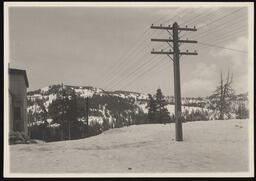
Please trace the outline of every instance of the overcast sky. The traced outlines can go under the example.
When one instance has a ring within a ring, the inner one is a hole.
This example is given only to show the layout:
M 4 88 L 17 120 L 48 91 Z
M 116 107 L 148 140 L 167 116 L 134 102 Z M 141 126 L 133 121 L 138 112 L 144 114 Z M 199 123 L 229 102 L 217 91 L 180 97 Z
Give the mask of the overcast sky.
M 169 44 L 163 43 L 150 42 L 150 38 L 170 38 L 167 31 L 149 29 L 152 23 L 156 24 L 171 25 L 176 20 L 180 26 L 194 26 L 198 27 L 198 32 L 180 32 L 181 39 L 199 40 L 199 44 L 180 45 L 180 50 L 197 50 L 199 56 L 182 56 L 180 60 L 181 76 L 181 96 L 208 96 L 213 92 L 220 78 L 220 74 L 222 70 L 225 77 L 229 69 L 233 73 L 234 87 L 237 93 L 242 93 L 248 91 L 248 41 L 248 16 L 247 8 L 141 8 L 67 7 L 63 8 L 45 7 L 41 8 L 29 7 L 11 7 L 9 11 L 10 47 L 10 64 L 12 68 L 26 69 L 29 81 L 29 90 L 35 90 L 50 85 L 62 83 L 70 85 L 87 86 L 92 86 L 109 90 L 127 90 L 148 93 L 154 93 L 156 89 L 160 87 L 166 95 L 173 95 L 173 67 L 171 59 L 165 55 L 150 55 L 151 49 L 160 47 L 167 48 Z M 219 47 L 225 47 L 233 50 L 224 49 Z M 206 46 L 202 44 L 211 44 Z

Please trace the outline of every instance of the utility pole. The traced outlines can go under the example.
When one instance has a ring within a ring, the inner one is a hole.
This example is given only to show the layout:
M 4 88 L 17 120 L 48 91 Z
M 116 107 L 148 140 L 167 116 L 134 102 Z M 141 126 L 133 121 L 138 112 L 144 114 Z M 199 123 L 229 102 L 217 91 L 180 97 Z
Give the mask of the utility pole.
M 68 128 L 69 140 L 71 140 L 71 136 L 70 123 L 71 120 L 69 118 L 68 122 L 69 130 Z
M 86 123 L 88 127 L 89 124 L 89 99 L 87 96 L 86 101 Z
M 172 36 L 172 40 L 171 37 L 168 39 L 153 39 L 152 37 L 151 41 L 164 42 L 166 42 L 172 49 L 172 50 L 163 52 L 163 50 L 159 51 L 154 51 L 154 48 L 151 52 L 151 54 L 163 54 L 168 56 L 173 61 L 174 79 L 174 87 L 175 107 L 175 123 L 176 137 L 176 141 L 183 141 L 182 125 L 181 114 L 182 113 L 181 106 L 181 99 L 180 78 L 180 69 L 179 60 L 182 55 L 197 55 L 197 51 L 191 52 L 188 51 L 184 52 L 180 52 L 179 47 L 180 44 L 185 43 L 197 43 L 197 41 L 191 40 L 180 40 L 179 35 L 180 31 L 197 31 L 196 27 L 192 28 L 188 28 L 187 25 L 185 28 L 179 27 L 178 23 L 176 22 L 171 26 L 161 26 L 163 25 L 157 26 L 151 25 L 151 29 L 156 29 L 165 30 Z M 172 46 L 170 43 L 171 41 L 173 44 Z M 169 55 L 173 55 L 172 57 Z
M 61 91 L 62 89 L 61 93 L 62 97 L 61 95 L 62 102 L 61 109 L 61 123 L 62 125 L 66 125 L 64 123 L 64 108 L 65 104 L 64 99 L 64 86 L 62 82 L 61 87 L 62 88 Z M 63 140 L 64 134 L 64 126 L 63 126 L 61 130 L 61 140 Z

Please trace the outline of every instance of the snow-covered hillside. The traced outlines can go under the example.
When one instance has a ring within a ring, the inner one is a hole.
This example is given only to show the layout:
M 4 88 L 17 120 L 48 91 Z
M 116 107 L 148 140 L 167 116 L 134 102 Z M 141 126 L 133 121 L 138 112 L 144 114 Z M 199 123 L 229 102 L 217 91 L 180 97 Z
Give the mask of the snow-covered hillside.
M 104 132 L 100 135 L 84 139 L 69 141 L 65 141 L 25 145 L 14 145 L 10 146 L 10 169 L 12 173 L 49 173 L 45 175 L 46 177 L 50 173 L 81 173 L 85 174 L 90 173 L 163 173 L 186 172 L 244 172 L 248 171 L 248 120 L 220 120 L 216 121 L 201 121 L 185 123 L 183 125 L 184 142 L 175 142 L 175 124 L 152 124 L 134 125 L 127 127 L 112 129 Z
M 146 106 L 147 102 L 147 95 L 145 94 L 133 92 L 123 91 L 105 91 L 99 88 L 86 86 L 74 86 L 57 84 L 57 85 L 48 86 L 37 90 L 28 92 L 27 97 L 28 103 L 27 110 L 28 114 L 34 118 L 29 120 L 29 125 L 39 125 L 44 123 L 38 114 L 43 114 L 48 111 L 48 109 L 51 103 L 56 100 L 58 96 L 61 97 L 64 89 L 66 92 L 66 96 L 70 96 L 70 93 L 74 92 L 77 96 L 83 98 L 87 98 L 87 97 L 91 98 L 96 95 L 100 97 L 104 96 L 119 97 L 125 100 L 131 101 L 127 104 L 131 104 L 136 108 L 135 111 L 138 112 L 139 110 L 145 113 L 147 112 Z M 103 123 L 103 119 L 108 119 L 111 123 L 111 120 L 115 119 L 111 113 L 106 107 L 106 105 L 100 105 L 99 109 L 89 109 L 91 111 L 100 113 L 96 115 L 89 115 L 89 124 L 93 122 L 97 122 L 101 124 Z M 85 121 L 86 118 L 82 117 L 78 119 L 81 121 Z M 47 118 L 51 119 L 52 117 L 48 114 Z
M 136 100 L 145 100 L 147 99 L 147 95 L 142 93 L 131 92 L 127 91 L 106 91 L 102 89 L 94 87 L 86 86 L 77 86 L 63 85 L 63 88 L 60 83 L 56 85 L 53 85 L 49 86 L 33 91 L 29 91 L 27 97 L 27 98 L 31 100 L 42 99 L 49 99 L 50 102 L 56 99 L 56 94 L 62 91 L 62 89 L 65 89 L 70 88 L 76 92 L 77 94 L 78 95 L 85 98 L 87 97 L 91 97 L 94 95 L 110 95 L 125 98 L 132 98 Z
M 121 98 L 115 102 L 121 101 L 130 106 L 127 110 L 118 111 L 127 115 L 121 115 L 121 118 L 127 120 L 131 118 L 129 115 L 132 111 L 136 114 L 140 113 L 147 114 L 148 110 L 147 106 L 148 100 L 148 95 L 146 94 L 134 92 L 117 90 L 119 91 L 106 91 L 102 89 L 94 87 L 86 86 L 78 86 L 64 85 L 58 84 L 56 85 L 48 86 L 37 90 L 28 92 L 27 98 L 28 100 L 28 105 L 27 110 L 30 118 L 29 125 L 39 125 L 44 123 L 43 119 L 43 114 L 48 111 L 49 106 L 59 97 L 63 96 L 62 93 L 63 90 L 67 91 L 67 96 L 71 96 L 72 92 L 83 99 L 88 97 L 90 98 L 98 96 L 97 100 L 107 96 Z M 218 116 L 216 111 L 214 112 L 210 106 L 209 100 L 206 98 L 196 98 L 182 97 L 182 112 L 190 114 L 192 112 L 205 112 L 209 115 L 209 119 L 216 119 Z M 116 110 L 109 110 L 106 105 L 106 101 L 102 104 L 100 104 L 104 101 L 98 102 L 100 106 L 91 110 L 96 114 L 89 115 L 89 124 L 93 122 L 97 122 L 102 124 L 104 119 L 106 119 L 110 122 L 115 119 Z M 236 102 L 233 103 L 235 108 L 236 111 L 241 102 L 245 102 L 247 106 L 248 94 L 240 94 L 237 98 Z M 170 96 L 166 96 L 166 100 L 170 103 L 166 106 L 171 116 L 174 115 L 174 97 Z M 238 116 L 232 112 L 230 118 L 235 118 Z M 85 121 L 85 117 L 79 117 L 79 121 Z M 47 119 L 52 119 L 51 115 L 47 114 Z M 38 115 L 35 114 L 42 114 Z
M 209 109 L 197 107 L 189 106 L 182 106 L 182 112 L 185 112 L 186 110 L 190 113 L 193 111 L 211 111 Z M 170 114 L 174 114 L 175 112 L 175 105 L 169 105 L 171 104 L 167 105 L 167 108 Z

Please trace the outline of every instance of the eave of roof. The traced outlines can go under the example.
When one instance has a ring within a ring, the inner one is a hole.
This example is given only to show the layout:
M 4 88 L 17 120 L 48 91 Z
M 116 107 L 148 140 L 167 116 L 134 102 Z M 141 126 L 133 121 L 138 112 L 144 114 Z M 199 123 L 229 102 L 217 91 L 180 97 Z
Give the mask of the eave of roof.
M 9 74 L 16 74 L 23 75 L 25 79 L 26 86 L 28 89 L 29 85 L 27 75 L 25 70 L 17 69 L 9 68 Z

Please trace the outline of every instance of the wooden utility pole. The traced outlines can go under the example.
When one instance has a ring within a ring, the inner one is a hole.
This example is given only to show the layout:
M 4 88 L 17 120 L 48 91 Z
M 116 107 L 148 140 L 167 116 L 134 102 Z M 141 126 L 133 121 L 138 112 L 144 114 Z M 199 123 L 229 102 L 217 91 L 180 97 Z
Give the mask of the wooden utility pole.
M 68 122 L 69 130 L 68 128 L 69 140 L 71 140 L 71 136 L 70 123 L 71 120 L 69 118 Z
M 89 99 L 87 96 L 86 101 L 86 123 L 88 127 L 89 124 Z
M 166 30 L 172 36 L 172 40 L 171 37 L 168 39 L 151 39 L 151 41 L 164 42 L 166 42 L 172 49 L 173 50 L 163 52 L 163 50 L 159 51 L 154 51 L 154 48 L 151 52 L 151 54 L 164 54 L 171 58 L 173 62 L 174 78 L 174 87 L 175 107 L 175 123 L 176 137 L 176 141 L 183 141 L 182 125 L 181 114 L 182 113 L 181 106 L 181 98 L 180 77 L 180 71 L 179 58 L 183 55 L 197 55 L 196 51 L 192 52 L 188 52 L 188 50 L 185 52 L 180 52 L 179 48 L 179 44 L 184 43 L 197 43 L 197 41 L 191 40 L 180 40 L 179 35 L 180 31 L 197 31 L 195 27 L 193 28 L 188 28 L 187 26 L 184 28 L 179 27 L 179 26 L 176 21 L 172 26 L 165 26 L 159 25 L 161 26 L 154 26 L 152 23 L 151 29 L 155 29 Z M 174 43 L 173 44 L 172 46 L 169 42 L 170 42 Z M 173 57 L 169 56 L 173 54 Z
M 62 102 L 61 109 L 61 121 L 62 125 L 65 125 L 64 122 L 64 108 L 65 104 L 64 99 L 64 85 L 62 82 L 61 87 L 62 88 L 61 91 L 62 89 L 61 94 L 61 98 Z M 61 140 L 63 140 L 64 134 L 64 126 L 63 126 L 61 130 Z

